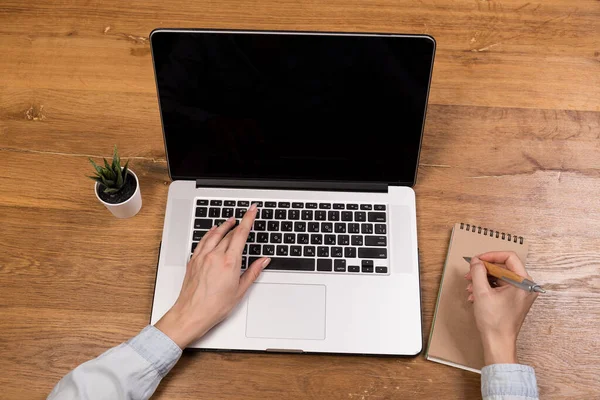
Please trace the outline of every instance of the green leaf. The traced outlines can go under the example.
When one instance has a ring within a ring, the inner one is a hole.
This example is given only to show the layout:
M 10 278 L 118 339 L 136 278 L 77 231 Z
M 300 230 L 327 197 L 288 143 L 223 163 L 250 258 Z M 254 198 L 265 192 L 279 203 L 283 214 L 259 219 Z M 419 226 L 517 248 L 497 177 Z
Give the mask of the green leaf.
M 121 170 L 119 170 L 121 169 L 117 170 L 117 177 L 116 184 L 118 188 L 124 187 L 123 186 L 124 182 L 123 180 L 123 176 Z
M 119 190 L 120 189 L 112 188 L 106 188 L 104 191 L 104 193 L 109 194 L 113 194 L 118 192 Z
M 89 160 L 94 167 L 97 173 L 98 173 L 99 175 L 102 170 L 102 168 L 97 165 L 90 157 Z
M 101 179 L 97 176 L 87 176 L 91 179 L 97 182 L 102 183 Z
M 105 168 L 106 169 L 110 170 L 111 168 L 111 167 L 108 163 L 105 157 L 104 159 L 103 157 Z
M 127 181 L 128 175 L 128 167 L 129 161 L 128 159 L 123 169 L 123 184 L 124 186 Z

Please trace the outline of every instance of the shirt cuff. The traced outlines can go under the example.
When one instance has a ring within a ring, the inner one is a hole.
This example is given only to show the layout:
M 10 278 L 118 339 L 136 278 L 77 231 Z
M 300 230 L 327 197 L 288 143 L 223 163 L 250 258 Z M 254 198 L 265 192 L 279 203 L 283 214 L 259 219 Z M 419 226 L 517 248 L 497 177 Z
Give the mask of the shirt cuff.
M 173 342 L 170 338 L 161 331 L 153 326 L 148 325 L 136 336 L 129 340 L 127 344 L 152 365 L 158 373 L 161 379 L 169 372 L 181 357 L 182 351 L 178 345 Z
M 534 368 L 529 366 L 517 364 L 492 364 L 481 369 L 481 389 L 483 397 L 502 396 L 520 396 L 526 398 L 538 398 L 538 391 Z

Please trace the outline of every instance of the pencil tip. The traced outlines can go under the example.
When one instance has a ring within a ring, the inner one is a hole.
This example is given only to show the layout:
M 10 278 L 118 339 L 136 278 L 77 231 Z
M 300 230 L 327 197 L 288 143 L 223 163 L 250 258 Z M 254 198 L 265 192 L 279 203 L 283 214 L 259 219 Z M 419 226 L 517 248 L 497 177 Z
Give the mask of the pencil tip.
M 471 257 L 463 257 L 463 258 L 466 262 L 470 263 L 471 259 Z
M 542 293 L 546 293 L 546 290 L 545 290 L 538 286 L 535 286 L 533 290 L 536 292 Z

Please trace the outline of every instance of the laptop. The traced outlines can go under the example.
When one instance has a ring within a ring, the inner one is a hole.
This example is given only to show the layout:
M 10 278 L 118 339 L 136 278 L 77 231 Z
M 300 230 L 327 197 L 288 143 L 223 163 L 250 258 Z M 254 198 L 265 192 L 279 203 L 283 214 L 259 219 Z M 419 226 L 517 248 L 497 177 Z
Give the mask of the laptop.
M 322 353 L 351 353 L 381 355 L 417 355 L 422 349 L 422 334 L 415 196 L 414 189 L 435 49 L 433 37 L 416 35 L 155 29 L 150 37 L 170 182 L 150 323 L 155 324 L 176 301 L 192 251 L 208 229 L 232 216 L 239 220 L 254 201 L 260 208 L 243 255 L 242 272 L 258 257 L 267 256 L 273 259 L 228 318 L 189 347 L 200 349 Z

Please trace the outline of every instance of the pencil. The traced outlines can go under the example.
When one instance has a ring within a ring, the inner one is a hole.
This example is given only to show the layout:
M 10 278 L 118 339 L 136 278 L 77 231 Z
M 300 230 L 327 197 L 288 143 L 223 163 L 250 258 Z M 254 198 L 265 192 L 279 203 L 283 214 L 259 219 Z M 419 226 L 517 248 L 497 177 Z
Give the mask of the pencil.
M 506 282 L 514 286 L 529 292 L 533 292 L 546 293 L 546 291 L 539 285 L 534 282 L 519 275 L 507 269 L 492 263 L 485 261 L 481 260 L 487 270 L 488 275 L 490 275 Z M 472 257 L 463 257 L 466 262 L 470 263 Z

